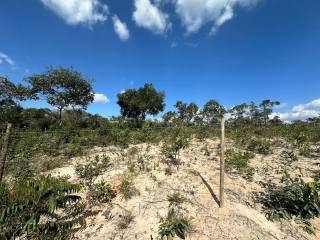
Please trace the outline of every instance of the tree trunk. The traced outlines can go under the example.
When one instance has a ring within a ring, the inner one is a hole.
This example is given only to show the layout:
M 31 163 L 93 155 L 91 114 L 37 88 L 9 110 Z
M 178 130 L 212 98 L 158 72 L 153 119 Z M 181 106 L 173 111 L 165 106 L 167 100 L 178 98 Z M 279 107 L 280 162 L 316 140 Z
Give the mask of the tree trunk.
M 59 108 L 59 125 L 62 126 L 62 108 Z
M 12 124 L 10 123 L 8 123 L 4 139 L 1 153 L 0 158 L 0 181 L 2 181 L 4 173 L 6 159 L 9 145 L 9 139 L 12 126 Z

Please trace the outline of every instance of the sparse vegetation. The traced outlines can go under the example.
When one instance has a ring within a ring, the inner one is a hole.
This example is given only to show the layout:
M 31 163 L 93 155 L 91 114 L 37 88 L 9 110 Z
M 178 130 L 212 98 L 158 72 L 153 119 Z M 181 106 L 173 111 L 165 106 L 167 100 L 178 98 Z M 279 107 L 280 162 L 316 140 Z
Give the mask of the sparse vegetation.
M 248 165 L 249 160 L 253 158 L 254 158 L 255 154 L 253 152 L 247 151 L 237 151 L 233 149 L 227 149 L 225 153 L 226 161 L 226 167 L 228 171 L 230 171 L 234 170 L 238 173 L 242 175 L 246 178 L 251 180 L 254 173 L 254 169 Z
M 126 175 L 121 182 L 119 188 L 119 192 L 123 197 L 126 200 L 130 199 L 134 196 L 138 195 L 139 193 L 138 189 L 134 186 L 134 178 L 132 176 Z

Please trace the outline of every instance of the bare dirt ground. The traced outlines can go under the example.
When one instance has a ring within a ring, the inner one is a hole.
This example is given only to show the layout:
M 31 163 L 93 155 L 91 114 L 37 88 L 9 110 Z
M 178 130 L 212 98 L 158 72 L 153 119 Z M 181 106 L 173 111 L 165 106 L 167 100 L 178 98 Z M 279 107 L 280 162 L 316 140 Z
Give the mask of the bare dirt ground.
M 312 176 L 313 172 L 319 168 L 320 159 L 299 157 L 299 161 L 295 162 L 290 165 L 280 159 L 279 155 L 285 146 L 274 148 L 272 154 L 265 156 L 258 155 L 250 161 L 250 165 L 255 168 L 255 175 L 251 182 L 235 174 L 226 174 L 225 181 L 225 207 L 221 210 L 218 204 L 219 182 L 219 162 L 217 154 L 218 141 L 208 140 L 203 141 L 193 140 L 189 147 L 181 152 L 181 163 L 179 167 L 173 166 L 168 171 L 168 164 L 164 159 L 159 145 L 140 144 L 135 146 L 139 149 L 138 155 L 131 155 L 125 154 L 127 150 L 120 154 L 121 150 L 115 147 L 93 148 L 87 157 L 76 158 L 68 165 L 54 170 L 52 175 L 69 175 L 71 181 L 78 182 L 74 169 L 77 162 L 84 162 L 96 155 L 104 154 L 111 157 L 112 167 L 98 179 L 107 181 L 117 189 L 123 177 L 128 171 L 128 163 L 134 163 L 138 166 L 137 160 L 139 153 L 145 160 L 145 170 L 141 171 L 137 167 L 134 179 L 135 186 L 140 194 L 126 201 L 119 193 L 110 203 L 93 206 L 87 206 L 94 214 L 86 219 L 86 227 L 75 235 L 77 239 L 94 239 L 98 240 L 107 239 L 139 239 L 143 240 L 158 239 L 158 230 L 160 219 L 166 216 L 168 208 L 167 194 L 178 192 L 185 196 L 188 200 L 183 206 L 188 216 L 192 218 L 192 231 L 186 239 L 198 240 L 221 239 L 229 240 L 284 239 L 320 239 L 320 220 L 315 218 L 312 222 L 316 229 L 316 235 L 309 235 L 300 227 L 292 221 L 272 222 L 267 219 L 260 206 L 253 201 L 253 192 L 262 190 L 258 182 L 270 179 L 275 180 L 281 178 L 284 168 L 293 174 L 301 175 L 307 179 Z M 134 218 L 125 229 L 119 229 L 119 223 L 130 213 Z M 210 155 L 206 154 L 204 150 L 205 144 L 210 151 Z M 227 147 L 231 147 L 231 143 L 227 143 Z

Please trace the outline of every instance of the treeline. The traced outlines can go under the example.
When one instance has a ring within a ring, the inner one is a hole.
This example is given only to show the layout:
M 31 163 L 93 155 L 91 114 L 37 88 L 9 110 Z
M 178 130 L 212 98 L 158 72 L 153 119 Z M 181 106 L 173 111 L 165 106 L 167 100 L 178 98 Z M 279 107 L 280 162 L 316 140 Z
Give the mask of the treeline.
M 146 84 L 142 87 L 138 89 L 129 89 L 117 95 L 121 114 L 120 116 L 107 119 L 97 114 L 95 115 L 90 114 L 85 111 L 90 103 L 94 101 L 94 93 L 92 85 L 93 81 L 85 76 L 81 73 L 71 68 L 49 68 L 46 72 L 39 74 L 34 74 L 24 79 L 25 84 L 15 84 L 6 77 L 0 75 L 0 119 L 1 123 L 5 123 L 9 122 L 14 124 L 16 128 L 29 129 L 35 129 L 44 131 L 65 128 L 87 128 L 94 129 L 114 124 L 126 125 L 130 127 L 140 128 L 144 126 L 157 125 L 161 125 L 168 126 L 180 123 L 190 126 L 214 126 L 218 124 L 222 115 L 227 116 L 227 123 L 231 126 L 251 125 L 256 126 L 262 126 L 279 124 L 283 124 L 278 116 L 270 117 L 273 112 L 274 107 L 278 106 L 281 102 L 269 100 L 263 100 L 260 104 L 252 103 L 243 103 L 235 106 L 228 110 L 217 101 L 213 99 L 209 100 L 201 109 L 196 103 L 185 103 L 181 101 L 176 102 L 174 111 L 169 111 L 163 114 L 162 118 L 152 121 L 145 120 L 150 116 L 156 116 L 164 111 L 165 107 L 165 92 L 156 90 L 152 84 Z M 21 101 L 43 99 L 55 109 L 53 110 L 40 108 L 36 109 L 32 108 L 24 109 L 21 106 Z M 320 117 L 307 120 L 307 122 L 320 122 Z

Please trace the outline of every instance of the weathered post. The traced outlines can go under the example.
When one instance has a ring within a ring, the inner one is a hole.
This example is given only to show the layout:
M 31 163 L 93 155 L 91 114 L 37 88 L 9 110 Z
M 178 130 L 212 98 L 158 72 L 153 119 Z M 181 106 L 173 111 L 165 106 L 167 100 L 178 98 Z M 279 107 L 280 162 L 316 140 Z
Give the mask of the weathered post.
M 220 190 L 219 192 L 220 202 L 219 206 L 221 209 L 224 205 L 224 181 L 225 163 L 224 155 L 225 147 L 225 120 L 224 116 L 222 116 L 221 121 L 221 139 L 220 146 L 221 150 L 220 155 Z
M 9 145 L 10 131 L 11 133 L 12 124 L 8 122 L 6 132 L 4 138 L 3 144 L 0 157 L 0 181 L 2 181 L 4 173 L 6 158 L 8 150 Z

